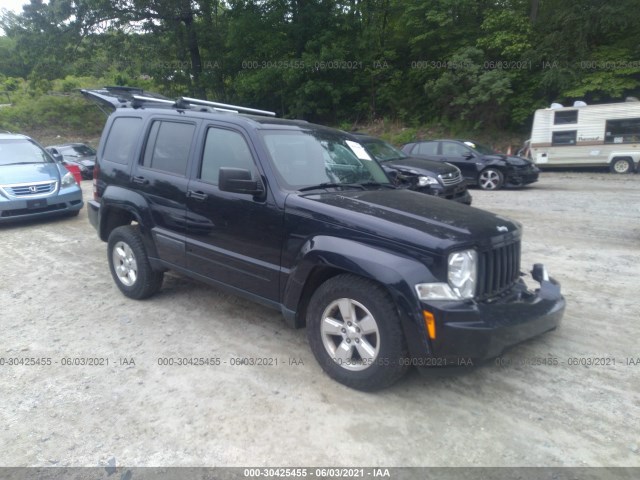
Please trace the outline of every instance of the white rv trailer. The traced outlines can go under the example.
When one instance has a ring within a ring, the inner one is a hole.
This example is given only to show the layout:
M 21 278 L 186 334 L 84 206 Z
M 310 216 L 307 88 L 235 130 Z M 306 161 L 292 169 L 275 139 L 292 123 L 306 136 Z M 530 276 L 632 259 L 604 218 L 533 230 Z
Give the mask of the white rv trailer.
M 613 173 L 631 173 L 640 167 L 640 101 L 627 101 L 611 104 L 587 105 L 583 102 L 576 102 L 572 108 L 553 103 L 552 108 L 540 109 L 535 112 L 531 136 L 522 153 L 541 168 L 570 167 L 608 166 Z

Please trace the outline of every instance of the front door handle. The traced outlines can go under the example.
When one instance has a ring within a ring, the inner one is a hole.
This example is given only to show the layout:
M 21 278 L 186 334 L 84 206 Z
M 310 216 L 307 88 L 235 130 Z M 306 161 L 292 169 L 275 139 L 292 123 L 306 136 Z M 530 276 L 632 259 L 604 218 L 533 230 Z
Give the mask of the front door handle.
M 192 198 L 199 201 L 203 201 L 207 199 L 208 195 L 202 192 L 198 192 L 189 190 L 188 192 L 187 190 L 187 197 Z

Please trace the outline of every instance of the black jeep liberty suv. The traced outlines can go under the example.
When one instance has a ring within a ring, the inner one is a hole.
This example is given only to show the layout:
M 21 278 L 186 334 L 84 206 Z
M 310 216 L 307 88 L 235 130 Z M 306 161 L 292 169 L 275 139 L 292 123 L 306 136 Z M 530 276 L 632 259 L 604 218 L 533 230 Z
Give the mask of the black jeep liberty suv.
M 522 226 L 495 214 L 394 186 L 381 167 L 353 135 L 307 122 L 277 119 L 269 112 L 187 98 L 168 100 L 131 88 L 109 88 L 83 91 L 85 96 L 115 107 L 105 124 L 94 172 L 94 199 L 89 202 L 89 219 L 103 241 L 108 242 L 107 257 L 114 281 L 124 295 L 136 299 L 148 298 L 160 289 L 164 272 L 170 269 L 230 291 L 281 311 L 288 325 L 306 328 L 311 349 L 324 371 L 335 380 L 358 390 L 376 390 L 393 384 L 413 365 L 420 367 L 465 365 L 498 356 L 507 348 L 558 326 L 566 306 L 558 285 L 538 263 L 531 274 L 541 287 L 529 291 L 520 269 Z

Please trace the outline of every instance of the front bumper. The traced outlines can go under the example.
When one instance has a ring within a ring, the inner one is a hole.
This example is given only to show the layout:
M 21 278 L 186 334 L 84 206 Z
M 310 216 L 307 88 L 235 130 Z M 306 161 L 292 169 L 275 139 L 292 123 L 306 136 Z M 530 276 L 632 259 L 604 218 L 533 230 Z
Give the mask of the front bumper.
M 468 205 L 471 205 L 472 199 L 465 182 L 462 182 L 457 185 L 449 187 L 434 186 L 420 187 L 413 187 L 414 190 L 441 198 L 451 200 Z
M 82 199 L 82 192 L 77 186 L 70 191 L 49 196 L 32 199 L 7 199 L 0 196 L 0 224 L 5 223 L 11 223 L 16 221 L 51 216 L 68 214 L 80 210 L 84 203 Z
M 520 171 L 519 170 L 515 170 L 509 173 L 505 181 L 507 186 L 520 186 L 530 184 L 538 181 L 539 175 L 540 170 L 535 166 L 532 168 Z
M 565 301 L 560 291 L 560 286 L 553 278 L 541 280 L 539 289 L 534 292 L 528 290 L 523 281 L 519 281 L 506 296 L 491 302 L 481 302 L 467 301 L 422 303 L 423 310 L 429 311 L 434 315 L 436 323 L 436 339 L 427 340 L 426 327 L 421 336 L 425 339 L 422 352 L 415 352 L 415 342 L 411 357 L 430 361 L 423 361 L 421 366 L 463 366 L 474 365 L 485 360 L 499 356 L 506 349 L 556 328 L 559 324 L 565 309 Z

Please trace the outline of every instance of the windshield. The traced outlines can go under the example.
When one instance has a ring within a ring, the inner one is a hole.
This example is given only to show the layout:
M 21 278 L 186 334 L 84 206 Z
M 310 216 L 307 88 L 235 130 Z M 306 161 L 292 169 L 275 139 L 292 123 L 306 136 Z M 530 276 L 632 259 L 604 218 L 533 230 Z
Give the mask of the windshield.
M 363 143 L 369 152 L 373 155 L 375 159 L 381 162 L 407 158 L 406 154 L 385 141 L 377 139 L 364 140 Z
M 9 140 L 0 140 L 0 166 L 5 165 L 21 164 L 40 163 L 52 163 L 52 160 L 46 152 L 30 140 L 24 139 L 11 139 Z
M 288 189 L 295 190 L 316 185 L 335 184 L 334 186 L 373 183 L 388 184 L 389 180 L 379 164 L 373 160 L 361 144 L 329 131 L 263 131 L 262 136 L 270 155 L 281 184 Z
M 494 150 L 486 146 L 473 142 L 469 141 L 465 141 L 464 144 L 471 148 L 475 151 L 483 155 L 491 155 L 496 153 Z
M 64 147 L 60 149 L 63 153 L 70 155 L 87 156 L 93 156 L 97 152 L 91 148 L 86 145 L 72 145 L 74 146 Z

